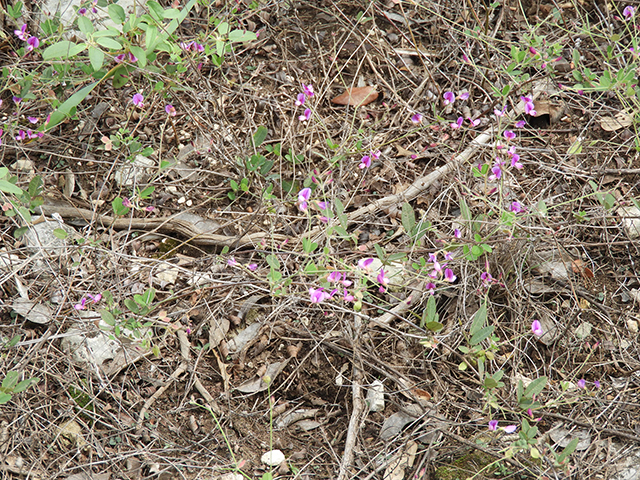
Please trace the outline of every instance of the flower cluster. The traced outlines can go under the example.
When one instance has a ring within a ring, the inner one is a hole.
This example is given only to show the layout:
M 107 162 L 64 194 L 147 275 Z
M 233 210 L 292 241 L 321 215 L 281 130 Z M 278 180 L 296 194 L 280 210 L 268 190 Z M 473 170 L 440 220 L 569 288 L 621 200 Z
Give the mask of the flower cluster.
M 130 63 L 134 63 L 138 61 L 137 57 L 130 52 L 125 53 L 127 54 L 123 53 L 118 55 L 114 57 L 114 61 L 117 63 L 122 63 L 127 57 Z
M 234 257 L 230 257 L 227 261 L 227 265 L 233 267 L 239 266 L 241 265 Z M 247 265 L 247 268 L 251 271 L 255 271 L 258 267 L 259 266 L 255 263 L 251 263 Z
M 295 105 L 300 106 L 305 105 L 306 99 L 314 96 L 314 90 L 311 84 L 307 85 L 303 84 L 302 85 L 303 92 L 299 93 L 296 98 Z M 297 118 L 301 121 L 308 121 L 310 118 L 312 113 L 310 109 L 306 108 L 303 114 Z
M 381 154 L 380 150 L 376 150 L 375 152 L 373 151 L 368 155 L 364 155 L 361 159 L 360 163 L 357 168 L 363 169 L 368 168 L 371 166 L 372 160 L 378 160 Z
M 28 129 L 25 131 L 21 129 L 20 129 L 15 137 L 17 141 L 23 141 L 28 138 L 28 139 L 41 138 L 44 136 L 44 132 L 33 132 L 32 130 Z M 0 133 L 1 135 L 1 130 Z
M 197 52 L 201 53 L 205 51 L 205 47 L 201 44 L 198 43 L 194 41 L 192 41 L 188 43 L 182 42 L 181 41 L 179 45 L 181 49 L 187 52 L 191 51 L 193 52 Z
M 301 190 L 298 194 L 298 199 L 296 203 L 301 212 L 306 212 L 309 207 L 310 197 L 312 192 L 310 188 L 306 187 Z M 327 202 L 323 201 L 317 201 L 317 200 L 313 202 L 314 206 L 318 209 L 322 211 L 327 210 L 328 206 Z M 323 223 L 328 223 L 328 218 L 324 216 L 321 216 L 320 219 Z
M 489 421 L 488 426 L 489 430 L 494 431 L 495 431 L 499 428 L 503 430 L 507 433 L 509 434 L 514 433 L 517 429 L 517 425 L 511 425 L 503 427 L 498 427 L 498 421 L 496 420 L 493 420 Z
M 101 294 L 96 294 L 95 296 L 90 294 L 88 294 L 82 298 L 79 304 L 74 304 L 74 309 L 78 310 L 83 310 L 87 307 L 85 306 L 88 298 L 89 299 L 94 303 L 94 304 L 99 302 L 101 300 L 102 296 Z
M 623 15 L 626 21 L 630 20 L 634 15 L 635 13 L 635 7 L 631 6 L 626 6 L 623 11 Z
M 429 253 L 429 261 L 432 265 L 433 269 L 429 276 L 432 279 L 441 279 L 452 284 L 457 278 L 452 269 L 448 268 L 446 263 L 440 264 L 437 258 L 437 253 Z M 436 286 L 434 282 L 431 281 L 426 284 L 426 290 L 432 295 L 434 294 Z M 449 261 L 453 259 L 451 252 L 445 252 L 445 260 Z
M 14 30 L 14 34 L 20 39 L 27 42 L 26 52 L 31 52 L 40 45 L 39 39 L 35 36 L 31 36 L 27 29 L 28 28 L 26 24 L 23 24 L 19 30 Z
M 144 107 L 144 103 L 143 102 L 144 98 L 142 94 L 140 93 L 135 93 L 132 98 L 132 102 L 135 106 L 139 108 L 143 108 Z
M 521 100 L 525 103 L 525 113 L 532 116 L 536 116 L 537 114 L 534 103 L 532 97 L 528 96 L 521 96 Z

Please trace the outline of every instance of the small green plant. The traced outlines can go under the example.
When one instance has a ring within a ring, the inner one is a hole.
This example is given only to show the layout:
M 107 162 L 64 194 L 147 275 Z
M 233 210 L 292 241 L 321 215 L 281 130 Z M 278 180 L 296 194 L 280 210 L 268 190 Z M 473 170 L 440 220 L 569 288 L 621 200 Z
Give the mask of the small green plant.
M 105 291 L 102 295 L 107 303 L 107 308 L 100 309 L 100 314 L 103 321 L 108 325 L 113 328 L 115 337 L 126 335 L 130 336 L 134 339 L 142 339 L 144 347 L 149 347 L 151 333 L 149 329 L 154 323 L 150 321 L 145 321 L 145 319 L 155 307 L 153 303 L 156 291 L 151 287 L 142 294 L 136 294 L 131 298 L 124 299 L 124 303 L 130 313 L 127 314 L 118 308 L 114 299 L 109 291 Z M 154 352 L 157 356 L 159 353 L 157 346 L 153 346 Z
M 32 215 L 37 207 L 41 206 L 45 202 L 41 196 L 42 188 L 42 178 L 39 176 L 34 176 L 31 180 L 26 190 L 17 186 L 18 178 L 9 174 L 9 170 L 5 167 L 0 167 L 0 191 L 7 194 L 8 203 L 3 206 L 4 216 L 11 217 L 16 216 L 21 219 L 21 223 L 27 223 L 15 229 L 13 234 L 15 238 L 19 238 L 25 233 L 32 221 Z
M 13 395 L 21 392 L 25 390 L 30 386 L 39 382 L 39 377 L 33 377 L 20 381 L 21 373 L 16 371 L 8 371 L 5 376 L 0 387 L 0 404 L 5 404 L 11 401 Z

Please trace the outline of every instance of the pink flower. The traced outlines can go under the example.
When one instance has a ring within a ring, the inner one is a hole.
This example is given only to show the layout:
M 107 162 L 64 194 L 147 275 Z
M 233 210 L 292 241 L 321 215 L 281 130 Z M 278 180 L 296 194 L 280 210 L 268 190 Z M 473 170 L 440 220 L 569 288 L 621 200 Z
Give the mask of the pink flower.
M 379 150 L 374 151 L 376 152 L 371 152 L 371 158 L 375 159 L 373 160 L 378 160 L 381 154 L 381 151 Z
M 511 130 L 507 130 L 505 131 L 504 132 L 504 137 L 508 140 L 512 140 L 516 138 L 516 134 L 512 131 Z
M 422 122 L 423 118 L 423 117 L 421 114 L 417 113 L 411 117 L 411 122 L 415 124 L 419 124 Z
M 86 15 L 87 11 L 88 11 L 87 8 L 83 7 L 79 9 L 77 13 L 78 13 L 78 15 L 82 16 Z
M 470 95 L 469 92 L 462 92 L 459 96 L 460 99 L 462 100 L 466 100 L 468 99 Z
M 353 282 L 350 281 L 346 279 L 346 271 L 343 275 L 342 280 L 340 280 L 340 282 L 343 286 L 347 287 L 351 286 Z
M 496 158 L 496 163 L 492 166 L 491 170 L 493 174 L 489 178 L 493 180 L 498 180 L 501 178 L 502 174 L 501 166 L 505 163 L 498 158 Z
M 314 89 L 312 85 L 310 84 L 308 85 L 302 84 L 302 86 L 304 93 L 307 97 L 313 97 L 314 95 Z
M 495 283 L 495 280 L 489 272 L 483 272 L 481 275 L 481 279 L 484 285 L 486 286 L 490 284 L 491 283 Z
M 317 201 L 316 203 L 319 209 L 324 210 L 326 210 L 328 205 L 326 201 Z
M 227 262 L 227 265 L 233 267 L 239 265 L 239 264 L 235 259 L 234 257 L 230 257 Z
M 520 213 L 524 211 L 524 209 L 520 203 L 516 201 L 515 201 L 511 203 L 510 210 L 515 213 Z
M 297 100 L 295 101 L 295 105 L 298 106 L 304 105 L 306 97 L 304 93 L 299 93 L 297 96 Z
M 536 55 L 537 53 L 536 49 L 532 46 L 530 48 L 529 46 L 529 51 L 532 55 Z
M 464 121 L 463 117 L 459 117 L 456 122 L 457 123 L 451 123 L 450 126 L 453 129 L 457 129 L 461 128 Z
M 453 92 L 449 91 L 448 91 L 443 94 L 444 99 L 444 105 L 446 105 L 454 103 L 455 99 L 455 95 Z
M 308 203 L 311 193 L 311 189 L 307 187 L 308 188 L 304 188 L 299 192 L 298 197 L 298 201 L 297 203 L 301 211 L 306 211 L 308 207 Z
M 176 110 L 174 106 L 170 104 L 167 104 L 165 107 L 165 112 L 170 116 L 176 116 Z
M 26 139 L 26 132 L 20 129 L 18 133 L 19 134 L 15 136 L 15 139 L 20 141 Z
M 79 310 L 83 310 L 85 309 L 86 299 L 87 298 L 83 297 L 80 303 L 74 305 L 74 309 Z
M 20 30 L 14 30 L 14 34 L 20 39 L 24 41 L 26 41 L 28 37 L 29 33 L 28 31 L 27 33 L 27 25 L 23 24 Z
M 525 120 L 521 120 L 521 121 L 516 122 L 514 126 L 516 127 L 514 128 L 522 128 L 526 125 L 526 121 Z
M 503 427 L 503 429 L 506 433 L 510 434 L 515 432 L 517 429 L 518 428 L 517 425 L 508 425 L 510 426 Z
M 446 260 L 451 261 L 449 260 L 453 260 L 453 254 L 450 252 L 445 252 L 444 256 Z
M 101 300 L 102 296 L 102 295 L 98 293 L 94 296 L 95 295 L 87 294 L 87 296 L 90 300 L 91 299 L 94 304 L 99 302 Z
M 379 283 L 383 286 L 385 286 L 389 284 L 389 278 L 385 276 L 385 273 L 383 268 L 381 268 L 380 272 L 377 276 L 376 278 Z
M 358 168 L 363 169 L 367 168 L 371 166 L 371 159 L 369 155 L 366 155 L 361 158 L 361 162 L 358 167 Z
M 137 61 L 138 59 L 130 52 L 128 52 L 129 61 L 132 63 L 138 62 Z
M 343 298 L 345 302 L 352 302 L 356 299 L 355 298 L 353 295 L 349 294 L 347 289 L 345 287 Z
M 27 43 L 28 44 L 27 48 L 27 52 L 29 52 L 33 50 L 39 46 L 40 42 L 38 38 L 34 36 L 32 36 L 28 38 Z
M 3 134 L 3 129 L 0 128 L 0 145 L 2 145 L 2 142 L 1 137 Z
M 503 106 L 502 110 L 494 109 L 494 115 L 498 116 L 496 117 L 501 117 L 505 115 L 506 106 L 507 105 Z
M 457 239 L 461 238 L 461 231 L 457 228 L 455 229 L 454 230 L 454 237 Z
M 30 123 L 35 124 L 38 122 L 38 118 L 30 116 L 28 116 L 27 119 Z
M 312 112 L 311 111 L 308 107 L 306 110 L 305 108 L 304 114 L 298 117 L 300 121 L 308 121 L 310 118 Z
M 122 200 L 122 205 L 125 207 L 129 208 L 133 207 L 133 205 L 131 201 L 128 197 L 124 197 Z
M 368 270 L 370 266 L 374 259 L 372 258 L 363 258 L 365 259 L 360 259 L 358 262 L 358 268 L 362 269 L 363 270 Z
M 255 263 L 251 263 L 247 265 L 247 268 L 251 271 L 255 271 L 258 267 L 259 266 Z
M 536 116 L 538 114 L 535 110 L 535 105 L 531 97 L 525 96 L 521 97 L 521 98 L 525 103 L 525 113 L 532 116 Z
M 144 98 L 142 94 L 141 93 L 137 93 L 133 95 L 132 100 L 133 104 L 139 108 L 141 108 L 144 106 L 143 102 Z
M 596 389 L 600 389 L 601 388 L 601 384 L 599 380 L 595 380 L 597 381 L 594 381 L 594 386 Z
M 496 420 L 491 420 L 490 422 L 489 420 L 488 426 L 489 430 L 494 431 L 496 431 L 498 426 L 498 421 Z
M 341 278 L 341 273 L 337 271 L 332 271 L 327 277 L 327 281 L 331 283 L 339 282 Z
M 320 303 L 332 297 L 331 296 L 330 294 L 324 291 L 322 287 L 321 287 L 317 289 L 309 288 L 309 290 L 310 298 L 312 303 Z
M 541 324 L 538 320 L 534 320 L 531 325 L 531 329 L 533 334 L 539 337 L 543 335 L 544 333 Z
M 583 389 L 584 389 L 586 385 L 586 381 L 583 379 L 579 379 L 577 383 L 578 388 Z
M 445 277 L 444 275 L 445 281 L 446 281 L 451 283 L 455 281 L 457 277 L 456 277 L 451 269 L 447 268 L 445 271 Z
M 114 57 L 114 61 L 117 63 L 121 63 L 123 62 L 125 58 L 125 54 L 119 54 Z
M 436 286 L 434 283 L 430 282 L 428 283 L 427 283 L 425 288 L 430 295 L 433 295 L 435 291 Z
M 623 16 L 625 17 L 625 21 L 630 19 L 634 16 L 635 12 L 635 7 L 631 6 L 626 6 L 623 11 Z
M 471 123 L 472 127 L 478 126 L 480 123 L 480 119 L 473 120 L 472 118 L 468 118 L 469 122 Z

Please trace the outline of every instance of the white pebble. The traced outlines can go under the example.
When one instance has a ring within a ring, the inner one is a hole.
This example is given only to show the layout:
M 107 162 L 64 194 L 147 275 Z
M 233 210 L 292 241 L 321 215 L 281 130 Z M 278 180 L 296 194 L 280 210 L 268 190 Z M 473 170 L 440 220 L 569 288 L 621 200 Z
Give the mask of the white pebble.
M 277 449 L 265 453 L 261 458 L 261 462 L 266 465 L 274 467 L 280 465 L 285 459 L 284 453 Z

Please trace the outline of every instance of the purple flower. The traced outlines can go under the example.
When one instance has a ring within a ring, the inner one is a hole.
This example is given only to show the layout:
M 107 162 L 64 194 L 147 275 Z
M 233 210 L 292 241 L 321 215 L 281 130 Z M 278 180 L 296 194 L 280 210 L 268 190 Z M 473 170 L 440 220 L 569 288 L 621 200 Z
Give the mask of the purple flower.
M 247 265 L 247 268 L 251 271 L 255 271 L 258 267 L 259 266 L 255 263 L 251 263 Z
M 332 271 L 327 277 L 327 281 L 331 283 L 335 283 L 340 281 L 341 279 L 341 273 L 338 271 Z
M 489 420 L 488 426 L 489 430 L 494 431 L 496 431 L 498 426 L 498 421 L 496 420 L 491 420 L 490 422 Z
M 535 105 L 531 97 L 527 96 L 524 96 L 520 98 L 525 102 L 525 113 L 532 116 L 536 116 L 538 114 L 535 110 Z
M 346 273 L 347 272 L 343 273 L 342 280 L 340 280 L 340 282 L 343 286 L 347 287 L 351 286 L 353 282 L 350 281 L 346 279 Z
M 18 133 L 19 134 L 15 136 L 16 141 L 17 140 L 25 140 L 26 138 L 26 132 L 20 129 Z
M 469 92 L 465 92 L 467 91 L 460 93 L 459 98 L 462 100 L 467 100 L 469 97 L 470 96 Z
M 442 268 L 438 261 L 434 261 L 433 264 L 434 269 L 431 273 L 430 276 L 433 278 L 437 278 L 440 273 L 441 275 L 442 269 Z
M 433 295 L 435 291 L 436 286 L 434 283 L 430 282 L 426 284 L 426 289 L 429 294 Z
M 0 145 L 2 145 L 2 141 L 1 137 L 3 134 L 3 129 L 0 128 Z
M 369 155 L 366 155 L 361 158 L 361 162 L 358 167 L 358 168 L 362 169 L 367 168 L 371 166 L 371 159 Z
M 452 129 L 457 129 L 461 128 L 464 121 L 463 117 L 459 117 L 456 122 L 457 123 L 451 123 L 450 125 Z
M 376 152 L 371 152 L 371 156 L 374 160 L 378 160 L 381 154 L 381 151 L 379 150 L 374 151 Z
M 137 93 L 133 95 L 132 100 L 133 104 L 138 107 L 141 108 L 144 106 L 143 102 L 144 98 L 142 94 L 141 93 Z
M 87 11 L 87 8 L 83 7 L 79 9 L 77 13 L 78 13 L 78 15 L 82 16 L 86 15 Z
M 383 268 L 381 268 L 380 272 L 377 276 L 376 278 L 379 283 L 383 286 L 385 286 L 389 284 L 389 278 L 385 276 L 385 273 Z
M 597 381 L 594 381 L 594 386 L 596 389 L 600 389 L 601 388 L 601 384 L 599 380 L 595 380 Z
M 306 97 L 304 93 L 300 93 L 297 95 L 297 99 L 295 103 L 296 106 L 300 106 L 304 104 L 305 102 Z
M 40 45 L 40 42 L 38 38 L 34 36 L 31 36 L 27 41 L 28 44 L 27 49 L 28 52 L 32 51 Z
M 73 308 L 79 311 L 79 310 L 83 310 L 85 309 L 86 299 L 87 298 L 83 297 L 80 302 L 79 304 L 75 304 Z
M 95 296 L 90 294 L 85 295 L 90 299 L 91 299 L 94 304 L 99 302 L 101 300 L 102 296 L 102 295 L 98 293 Z
M 306 121 L 310 119 L 311 113 L 311 111 L 308 107 L 306 110 L 305 108 L 304 114 L 298 117 L 300 121 Z
M 449 91 L 448 91 L 443 94 L 444 99 L 444 105 L 446 105 L 454 103 L 455 99 L 455 95 L 453 92 Z
M 345 287 L 343 298 L 345 302 L 352 302 L 356 299 L 355 298 L 353 295 L 349 294 L 347 289 Z
M 429 253 L 429 262 L 433 263 L 437 263 L 437 253 Z
M 583 379 L 579 379 L 577 383 L 578 388 L 583 389 L 584 389 L 586 385 L 586 381 Z
M 517 425 L 508 425 L 510 426 L 503 427 L 503 429 L 506 433 L 510 434 L 515 432 L 517 429 L 518 428 Z
M 308 85 L 302 84 L 302 86 L 304 93 L 307 97 L 313 97 L 314 95 L 314 90 L 312 85 L 310 84 Z
M 496 115 L 496 117 L 503 117 L 505 114 L 506 106 L 507 105 L 503 106 L 502 110 L 494 109 L 494 115 Z
M 631 19 L 634 15 L 635 11 L 635 7 L 631 6 L 626 6 L 623 11 L 623 15 L 625 18 L 625 20 L 627 20 Z
M 319 219 L 322 223 L 327 224 L 328 224 L 329 220 L 329 218 L 325 216 L 320 216 Z
M 515 201 L 511 203 L 510 210 L 515 213 L 520 213 L 525 210 L 524 209 L 520 203 L 516 201 Z
M 512 131 L 511 130 L 507 130 L 505 131 L 504 132 L 504 137 L 508 140 L 512 140 L 516 138 L 516 134 Z
M 331 298 L 331 295 L 323 290 L 323 288 L 313 289 L 314 288 L 309 288 L 309 292 L 311 301 L 313 303 L 320 303 L 327 299 Z
M 490 273 L 485 271 L 481 275 L 481 279 L 485 286 L 495 282 L 495 280 Z
M 362 269 L 363 270 L 368 270 L 370 266 L 374 259 L 372 258 L 363 258 L 365 259 L 360 259 L 358 262 L 358 268 Z
M 526 121 L 525 120 L 521 120 L 521 121 L 516 122 L 514 126 L 516 127 L 514 128 L 522 128 L 526 125 Z
M 234 257 L 230 257 L 227 262 L 227 265 L 230 266 L 237 266 L 239 264 L 235 259 Z
M 446 281 L 451 283 L 455 281 L 457 277 L 456 277 L 451 269 L 447 268 L 446 267 L 444 277 Z
M 311 189 L 307 187 L 308 188 L 304 188 L 299 192 L 298 197 L 298 201 L 297 203 L 301 211 L 306 211 L 308 207 L 308 203 L 311 193 Z
M 19 38 L 24 41 L 26 41 L 28 37 L 29 33 L 27 31 L 27 25 L 23 24 L 20 30 L 14 30 L 14 34 Z
M 532 55 L 536 55 L 537 53 L 536 49 L 532 46 L 529 47 L 529 51 Z
M 455 230 L 454 228 L 454 237 L 458 239 L 461 238 L 461 233 L 460 229 L 456 228 Z
M 411 117 L 411 122 L 415 124 L 419 124 L 422 122 L 423 118 L 423 117 L 421 114 L 417 113 Z
M 15 104 L 18 105 L 21 103 L 22 99 L 21 97 L 13 96 L 12 99 Z
M 469 117 L 468 119 L 472 126 L 473 127 L 478 126 L 480 123 L 480 119 L 473 120 L 473 119 Z
M 27 119 L 30 123 L 35 124 L 38 122 L 38 118 L 36 117 L 28 116 Z
M 326 201 L 317 201 L 316 203 L 319 209 L 324 210 L 326 210 L 328 205 Z
M 496 163 L 492 166 L 491 170 L 493 174 L 489 177 L 493 180 L 498 180 L 502 177 L 502 172 L 501 167 L 504 162 L 501 162 L 498 157 Z
M 129 61 L 132 63 L 134 63 L 138 61 L 137 57 L 130 52 L 128 52 Z
M 452 253 L 448 252 L 445 252 L 444 256 L 446 260 L 453 260 L 453 256 Z
M 125 54 L 119 54 L 114 57 L 114 61 L 117 63 L 121 63 L 123 62 L 125 58 Z
M 176 110 L 174 106 L 170 104 L 167 104 L 165 107 L 165 111 L 168 115 L 172 116 L 176 116 Z
M 511 157 L 511 167 L 513 167 L 517 169 L 522 169 L 523 165 L 519 162 L 520 158 L 520 156 L 519 155 L 515 153 L 515 147 L 512 147 L 514 151 L 509 150 L 508 153 Z
M 533 334 L 539 337 L 543 335 L 544 333 L 540 321 L 536 320 L 534 320 L 531 325 L 531 329 Z
M 124 197 L 122 200 L 122 204 L 124 207 L 131 208 L 133 205 L 131 201 L 128 197 Z

